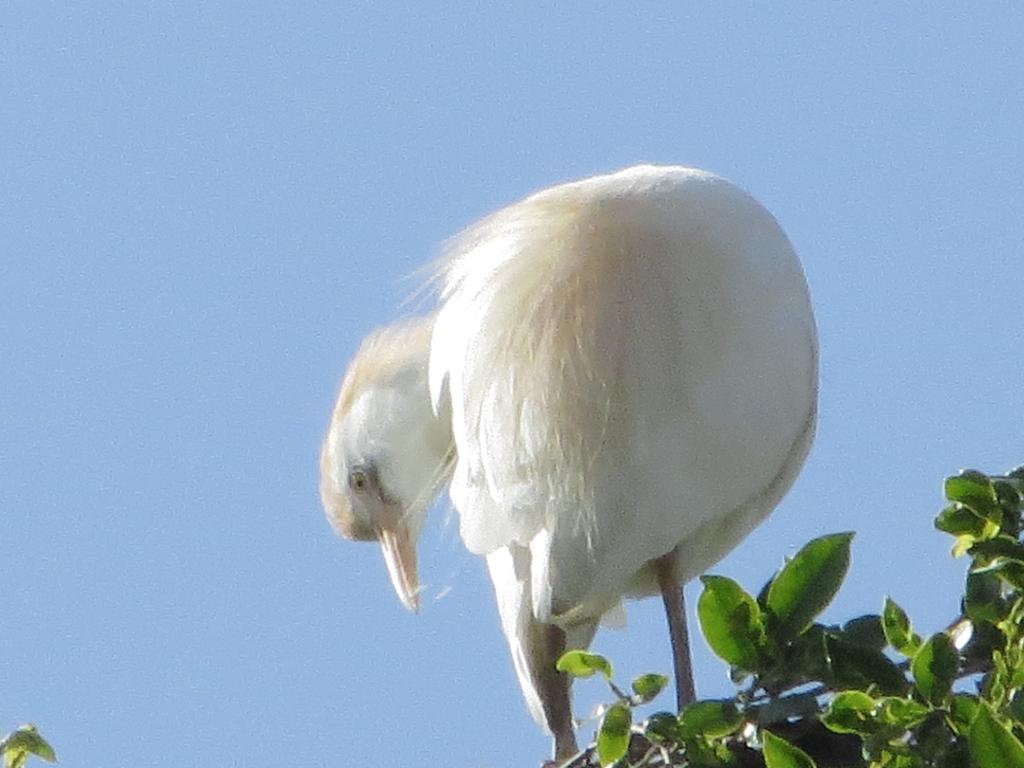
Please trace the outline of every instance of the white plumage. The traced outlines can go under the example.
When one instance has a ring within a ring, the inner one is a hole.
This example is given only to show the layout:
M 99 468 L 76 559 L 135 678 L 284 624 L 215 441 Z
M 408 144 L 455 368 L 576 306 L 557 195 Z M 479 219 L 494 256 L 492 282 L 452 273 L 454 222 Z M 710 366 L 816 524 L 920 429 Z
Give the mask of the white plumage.
M 675 586 L 713 565 L 767 515 L 790 486 L 813 438 L 817 397 L 817 347 L 814 321 L 802 269 L 787 239 L 769 213 L 747 194 L 713 174 L 685 168 L 642 166 L 544 190 L 483 220 L 453 239 L 439 265 L 441 309 L 411 344 L 406 329 L 401 336 L 410 384 L 402 387 L 388 374 L 366 377 L 346 399 L 405 397 L 402 433 L 361 416 L 338 404 L 325 444 L 324 503 L 341 530 L 356 524 L 384 531 L 373 504 L 354 498 L 347 472 L 368 462 L 366 449 L 343 444 L 345 434 L 359 433 L 385 471 L 379 477 L 380 502 L 392 501 L 390 489 L 409 488 L 408 478 L 432 478 L 433 486 L 420 479 L 416 496 L 432 496 L 450 470 L 450 493 L 466 547 L 487 558 L 505 631 L 525 698 L 535 717 L 561 737 L 560 757 L 570 749 L 549 668 L 559 648 L 588 645 L 601 615 L 627 597 L 664 592 L 653 562 L 667 563 Z M 428 504 L 421 498 L 397 497 L 405 527 L 417 532 Z M 409 448 L 409 417 L 418 424 L 419 448 Z M 568 637 L 550 642 L 550 626 L 559 627 Z M 432 403 L 422 401 L 427 375 Z M 352 368 L 367 365 L 362 351 Z M 376 340 L 387 347 L 387 329 Z

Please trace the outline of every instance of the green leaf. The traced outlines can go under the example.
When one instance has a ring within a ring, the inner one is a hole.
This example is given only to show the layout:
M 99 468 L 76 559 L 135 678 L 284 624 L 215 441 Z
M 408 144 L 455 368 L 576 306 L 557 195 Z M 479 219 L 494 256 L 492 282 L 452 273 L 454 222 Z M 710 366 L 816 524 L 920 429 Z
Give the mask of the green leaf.
M 763 752 L 766 768 L 817 768 L 814 760 L 804 752 L 783 739 L 765 730 L 763 736 L 764 747 Z
M 682 737 L 679 726 L 679 719 L 677 715 L 665 711 L 652 714 L 645 723 L 645 733 L 652 741 L 679 741 Z
M 993 479 L 993 486 L 998 503 L 1004 512 L 1004 514 L 1014 515 L 1019 511 L 1022 501 L 1022 492 L 1024 488 L 1019 488 L 1009 481 L 1002 479 Z
M 944 767 L 948 764 L 944 761 L 935 760 L 938 756 L 948 752 L 956 736 L 948 724 L 943 712 L 939 710 L 935 710 L 918 726 L 914 730 L 914 752 L 924 758 L 926 765 L 930 762 Z M 966 768 L 962 760 L 960 765 Z
M 725 577 L 709 575 L 700 577 L 704 587 L 698 602 L 698 615 L 704 636 L 712 650 L 727 663 L 745 670 L 755 670 L 760 658 L 759 650 L 764 642 L 764 627 L 760 609 L 754 599 L 732 580 Z
M 828 656 L 828 668 L 837 687 L 858 688 L 874 687 L 878 692 L 885 694 L 902 694 L 907 688 L 906 679 L 895 663 L 881 652 L 875 649 L 850 643 L 840 636 L 829 633 L 825 635 L 825 645 Z
M 766 609 L 767 605 L 767 598 L 774 580 L 774 579 L 778 574 L 776 573 L 773 577 L 763 584 L 756 597 L 757 604 L 763 609 Z
M 974 573 L 993 573 L 1002 581 L 1015 590 L 1024 590 L 1024 564 L 1013 560 L 997 557 L 987 566 L 971 568 Z
M 958 666 L 958 656 L 950 638 L 945 633 L 937 633 L 927 640 L 914 656 L 911 665 L 911 669 L 916 688 L 927 702 L 937 706 L 941 705 L 950 691 Z
M 774 579 L 768 592 L 766 604 L 776 621 L 775 630 L 778 638 L 784 641 L 796 636 L 809 627 L 815 618 L 831 601 L 841 585 L 849 564 L 852 533 L 841 533 L 820 537 L 808 543 L 788 562 Z
M 899 751 L 890 744 L 886 744 L 887 748 L 881 748 L 879 761 L 871 762 L 871 768 L 875 768 L 875 766 L 884 766 L 884 768 L 924 768 L 925 764 L 924 760 L 916 755 Z M 966 766 L 947 766 L 943 763 L 943 768 L 966 768 Z
M 974 545 L 979 539 L 972 535 L 962 535 L 957 537 L 951 550 L 952 557 L 957 558 L 961 557 L 971 550 Z
M 896 650 L 907 657 L 911 657 L 916 653 L 922 642 L 921 638 L 912 632 L 910 621 L 907 615 L 897 603 L 890 598 L 886 597 L 883 612 L 883 628 L 887 642 Z
M 881 650 L 885 647 L 886 641 L 881 616 L 874 614 L 867 614 L 853 619 L 845 623 L 842 628 L 843 637 L 853 643 Z
M 1024 691 L 1018 688 L 1013 694 L 1005 710 L 1006 714 L 1018 722 L 1024 722 Z
M 1004 609 L 1001 593 L 1000 581 L 997 574 L 990 571 L 969 573 L 966 580 L 964 599 L 964 611 L 973 622 L 983 622 L 996 623 L 1002 618 Z
M 932 711 L 929 707 L 913 699 L 896 697 L 883 697 L 879 702 L 879 719 L 885 724 L 895 726 L 905 730 L 921 722 Z
M 1011 731 L 998 721 L 989 705 L 982 701 L 969 731 L 969 745 L 971 757 L 978 768 L 1024 768 L 1024 746 Z
M 580 650 L 571 650 L 562 655 L 555 664 L 557 670 L 579 678 L 587 678 L 599 672 L 610 682 L 613 673 L 611 664 L 604 656 Z
M 641 704 L 649 702 L 653 699 L 665 688 L 669 681 L 668 676 L 657 674 L 645 674 L 638 677 L 632 681 L 632 688 L 638 699 Z
M 998 526 L 976 514 L 969 508 L 956 503 L 945 508 L 935 519 L 934 524 L 937 529 L 955 536 L 967 536 L 973 539 L 979 539 L 988 538 L 998 532 Z
M 687 706 L 679 718 L 680 733 L 684 739 L 702 736 L 709 738 L 720 738 L 734 733 L 743 724 L 743 719 L 732 700 L 723 699 L 721 700 L 701 700 Z
M 974 556 L 989 560 L 997 558 L 1001 558 L 1019 563 L 1024 563 L 1024 544 L 1013 538 L 1003 535 L 988 540 L 976 542 L 971 548 L 970 552 Z
M 986 474 L 973 470 L 965 470 L 959 475 L 947 478 L 945 482 L 945 495 L 948 500 L 962 504 L 971 509 L 982 517 L 997 524 L 1001 523 L 1001 516 L 991 479 Z
M 943 509 L 936 518 L 934 524 L 937 529 L 955 536 L 964 535 L 979 538 L 988 538 L 998 532 L 998 526 L 977 514 L 971 508 L 958 504 L 952 504 Z
M 970 728 L 973 723 L 979 708 L 979 700 L 975 696 L 960 693 L 953 696 L 950 702 L 947 720 L 955 731 L 961 735 L 968 735 Z
M 875 714 L 879 704 L 873 697 L 862 691 L 855 690 L 838 693 L 829 705 L 828 709 L 821 719 L 822 723 L 832 731 L 840 733 L 868 734 L 874 732 L 877 728 L 875 721 Z
M 31 724 L 25 724 L 6 736 L 0 744 L 0 751 L 3 755 L 5 768 L 15 768 L 23 765 L 29 754 L 34 755 L 50 763 L 55 763 L 57 759 L 54 751 L 50 744 L 39 734 L 35 726 Z
M 781 664 L 775 666 L 772 671 L 779 678 L 780 684 L 784 687 L 799 685 L 802 680 L 823 680 L 828 672 L 829 659 L 825 639 L 829 632 L 823 624 L 815 623 L 791 642 L 785 652 L 785 658 Z
M 631 709 L 621 702 L 610 707 L 605 713 L 597 735 L 597 751 L 601 766 L 607 766 L 619 760 L 626 754 L 629 745 L 632 720 Z
M 786 721 L 794 722 L 802 719 L 806 722 L 818 716 L 820 707 L 817 699 L 812 692 L 805 692 L 773 697 L 764 702 L 752 707 L 745 707 L 743 712 L 745 720 L 753 722 L 764 728 Z

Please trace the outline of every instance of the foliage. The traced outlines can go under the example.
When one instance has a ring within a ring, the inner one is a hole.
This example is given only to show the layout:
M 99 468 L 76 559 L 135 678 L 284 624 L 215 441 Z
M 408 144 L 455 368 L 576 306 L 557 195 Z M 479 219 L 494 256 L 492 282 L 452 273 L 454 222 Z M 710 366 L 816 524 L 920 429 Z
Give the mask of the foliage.
M 634 710 L 652 700 L 669 682 L 663 675 L 644 675 L 634 681 L 629 695 L 613 682 L 611 664 L 598 654 L 571 651 L 560 660 L 559 669 L 581 677 L 601 672 L 616 698 L 601 717 L 595 746 L 569 761 L 565 766 L 692 766 L 696 768 L 829 768 L 1024 768 L 1024 466 L 1002 477 L 969 470 L 945 480 L 945 494 L 950 504 L 938 514 L 934 526 L 954 537 L 953 556 L 970 558 L 961 604 L 963 613 L 943 631 L 924 638 L 916 634 L 906 611 L 888 596 L 879 613 L 860 616 L 837 626 L 816 621 L 840 588 L 849 564 L 852 533 L 823 536 L 806 544 L 753 596 L 726 576 L 705 575 L 697 610 L 702 630 L 712 650 L 728 664 L 738 692 L 730 699 L 698 700 L 679 713 L 658 712 L 639 723 Z
M 3 768 L 22 768 L 31 754 L 51 763 L 55 763 L 57 759 L 54 750 L 44 738 L 39 734 L 34 725 L 26 724 L 4 737 L 0 742 L 0 755 L 3 759 Z

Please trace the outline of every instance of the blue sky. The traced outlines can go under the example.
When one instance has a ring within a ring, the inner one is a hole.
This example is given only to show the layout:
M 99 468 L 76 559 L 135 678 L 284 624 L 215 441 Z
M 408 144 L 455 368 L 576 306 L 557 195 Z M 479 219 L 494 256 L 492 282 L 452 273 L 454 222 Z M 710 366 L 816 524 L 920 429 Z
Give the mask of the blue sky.
M 425 610 L 413 617 L 395 600 L 376 547 L 335 540 L 318 506 L 316 455 L 340 373 L 363 334 L 403 312 L 417 284 L 410 276 L 448 236 L 481 215 L 544 185 L 644 161 L 707 167 L 747 188 L 777 216 L 805 263 L 823 345 L 819 436 L 802 476 L 772 518 L 716 569 L 755 589 L 803 540 L 828 531 L 858 530 L 850 579 L 828 616 L 835 620 L 877 609 L 891 593 L 925 632 L 953 617 L 963 565 L 949 560 L 947 538 L 930 530 L 943 476 L 965 465 L 996 471 L 1024 461 L 1022 321 L 1024 11 L 1010 2 L 962 12 L 951 5 L 588 3 L 494 5 L 422 3 L 55 3 L 14 0 L 0 11 L 0 578 L 4 620 L 0 654 L 0 730 L 35 720 L 69 766 L 166 765 L 194 759 L 216 766 L 536 765 L 549 747 L 522 707 L 482 565 L 462 550 L 456 527 L 436 513 L 422 545 Z M 633 604 L 628 631 L 600 633 L 594 647 L 611 655 L 622 675 L 671 669 L 660 604 Z M 696 641 L 697 683 L 706 696 L 729 691 L 725 669 Z M 602 691 L 584 684 L 579 709 L 588 710 Z

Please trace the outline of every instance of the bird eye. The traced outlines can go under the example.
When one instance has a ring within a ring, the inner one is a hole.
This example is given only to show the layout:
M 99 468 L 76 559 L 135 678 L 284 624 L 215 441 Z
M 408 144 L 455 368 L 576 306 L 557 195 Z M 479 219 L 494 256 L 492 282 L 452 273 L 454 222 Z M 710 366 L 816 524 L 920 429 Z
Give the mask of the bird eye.
M 362 493 L 368 490 L 370 485 L 370 480 L 369 475 L 364 469 L 356 468 L 349 471 L 348 478 L 349 487 L 354 491 L 358 493 Z

